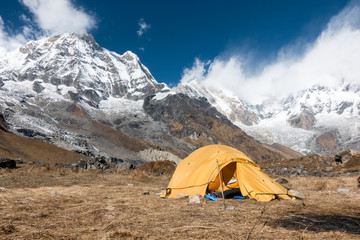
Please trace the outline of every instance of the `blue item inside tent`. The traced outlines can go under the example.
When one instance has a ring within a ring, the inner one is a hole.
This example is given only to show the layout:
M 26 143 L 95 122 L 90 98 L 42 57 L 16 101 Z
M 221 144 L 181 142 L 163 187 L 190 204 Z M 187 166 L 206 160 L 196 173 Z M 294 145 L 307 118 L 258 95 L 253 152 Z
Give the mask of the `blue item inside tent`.
M 238 196 L 234 196 L 233 199 L 248 199 L 248 197 Z
M 205 194 L 205 199 L 211 200 L 217 202 L 218 201 L 217 198 L 212 195 L 208 194 L 206 196 Z

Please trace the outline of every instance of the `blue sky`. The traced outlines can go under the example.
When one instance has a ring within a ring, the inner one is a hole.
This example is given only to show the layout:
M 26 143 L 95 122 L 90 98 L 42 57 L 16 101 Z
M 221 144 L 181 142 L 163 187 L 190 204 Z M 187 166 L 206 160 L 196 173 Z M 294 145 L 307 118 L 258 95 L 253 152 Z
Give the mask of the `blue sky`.
M 102 46 L 120 53 L 129 49 L 137 54 L 143 62 L 151 71 L 158 81 L 169 83 L 176 82 L 180 80 L 183 69 L 192 65 L 195 57 L 205 60 L 212 59 L 218 56 L 226 56 L 236 51 L 254 55 L 255 60 L 273 58 L 281 47 L 299 38 L 304 38 L 311 41 L 319 34 L 331 17 L 337 13 L 346 5 L 346 1 L 333 0 L 317 1 L 215 1 L 119 1 L 115 4 L 111 4 L 110 10 L 107 4 L 100 5 L 98 1 L 78 1 L 79 4 L 96 13 L 99 20 L 99 27 L 91 33 Z M 152 26 L 141 37 L 137 36 L 139 18 Z M 144 52 L 138 50 L 144 47 Z
M 147 66 L 158 82 L 164 82 L 174 87 L 182 79 L 193 76 L 204 79 L 211 78 L 211 70 L 221 68 L 225 72 L 218 82 L 227 77 L 231 78 L 236 74 L 245 75 L 247 79 L 237 79 L 241 84 L 256 75 L 256 80 L 261 82 L 264 74 L 268 68 L 274 69 L 285 58 L 287 64 L 295 59 L 304 58 L 317 46 L 325 32 L 340 22 L 343 27 L 349 25 L 349 21 L 357 21 L 360 10 L 358 0 L 349 1 L 343 0 L 308 0 L 290 1 L 286 0 L 218 1 L 213 0 L 201 1 L 152 1 L 140 0 L 136 1 L 84 0 L 14 0 L 12 1 L 3 1 L 0 10 L 0 46 L 9 48 L 25 41 L 68 31 L 74 31 L 92 34 L 97 42 L 103 47 L 121 54 L 129 49 L 138 55 L 143 64 Z M 358 31 L 358 23 L 351 25 L 351 31 Z M 234 71 L 225 71 L 229 67 L 238 68 Z M 358 9 L 349 15 L 347 9 Z M 229 88 L 233 88 L 232 84 L 225 84 Z M 348 51 L 340 48 L 340 52 Z M 357 49 L 349 49 L 350 53 Z M 343 19 L 335 21 L 336 17 Z M 360 45 L 358 41 L 353 45 Z
M 340 11 L 345 5 L 347 1 L 296 1 L 288 1 L 154 1 L 131 1 L 133 4 L 118 4 L 117 10 L 112 17 L 105 17 L 108 10 L 98 7 L 97 13 L 100 19 L 99 28 L 93 32 L 96 39 L 104 46 L 118 52 L 123 52 L 129 49 L 137 53 L 146 66 L 148 66 L 158 81 L 170 83 L 180 79 L 184 67 L 189 67 L 193 62 L 195 57 L 205 60 L 212 59 L 218 56 L 227 57 L 235 53 L 251 55 L 255 61 L 268 61 L 275 57 L 280 48 L 300 38 L 307 41 L 311 41 L 319 34 L 331 17 Z M 141 17 L 152 27 L 139 38 L 135 33 L 138 21 Z M 89 8 L 93 10 L 96 3 L 88 4 Z M 139 51 L 139 48 L 144 48 L 144 52 Z
M 339 0 L 295 1 L 280 0 L 270 1 L 266 0 L 248 1 L 145 1 L 74 0 L 70 1 L 74 8 L 80 9 L 95 19 L 94 27 L 88 30 L 101 46 L 121 54 L 128 50 L 135 52 L 159 82 L 174 83 L 179 81 L 185 67 L 190 67 L 196 57 L 205 60 L 210 60 L 216 57 L 227 57 L 235 53 L 252 58 L 252 68 L 256 66 L 256 62 L 267 62 L 274 58 L 282 47 L 300 39 L 304 41 L 313 41 L 321 32 L 331 17 L 341 11 L 348 1 Z M 17 1 L 3 1 L 0 13 L 8 32 L 14 32 L 25 23 L 19 19 L 22 14 L 31 19 L 33 15 L 25 5 Z M 150 26 L 140 37 L 137 33 L 140 19 Z

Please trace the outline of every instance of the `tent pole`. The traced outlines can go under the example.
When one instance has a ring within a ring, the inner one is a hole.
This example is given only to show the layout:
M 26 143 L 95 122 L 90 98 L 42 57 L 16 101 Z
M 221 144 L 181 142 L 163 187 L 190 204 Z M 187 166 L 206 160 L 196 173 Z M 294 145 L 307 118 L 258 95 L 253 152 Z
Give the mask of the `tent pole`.
M 219 166 L 218 159 L 215 161 L 217 162 L 217 166 L 218 170 L 220 183 L 222 195 L 223 201 L 223 206 L 225 210 L 225 199 L 224 195 L 223 186 L 222 178 Z

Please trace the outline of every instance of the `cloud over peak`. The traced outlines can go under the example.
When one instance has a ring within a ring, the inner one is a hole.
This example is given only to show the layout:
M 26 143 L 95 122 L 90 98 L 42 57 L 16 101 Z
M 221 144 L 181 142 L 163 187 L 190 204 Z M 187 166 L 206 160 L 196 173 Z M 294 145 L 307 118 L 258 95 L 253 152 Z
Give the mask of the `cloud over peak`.
M 37 24 L 39 28 L 47 34 L 59 34 L 67 32 L 86 33 L 90 30 L 95 27 L 96 23 L 94 17 L 87 14 L 83 9 L 76 7 L 72 4 L 70 0 L 50 0 L 52 1 L 44 0 L 20 0 L 30 11 L 33 14 L 35 23 Z
M 307 46 L 301 49 L 306 49 L 300 53 L 293 50 L 291 46 L 280 50 L 278 59 L 264 67 L 262 71 L 254 76 L 250 76 L 245 73 L 244 64 L 246 60 L 242 59 L 241 56 L 233 56 L 226 60 L 216 58 L 207 65 L 196 59 L 192 67 L 184 70 L 181 82 L 189 81 L 196 78 L 198 80 L 208 85 L 225 88 L 233 91 L 240 97 L 254 104 L 257 104 L 270 99 L 275 99 L 280 100 L 305 88 L 308 88 L 316 84 L 332 87 L 344 80 L 351 83 L 360 83 L 360 68 L 357 66 L 360 61 L 360 1 L 355 1 L 350 4 L 337 15 L 332 18 L 316 40 L 312 43 L 303 43 Z M 295 43 L 293 48 L 299 49 Z
M 20 26 L 15 30 L 8 30 L 1 16 L 0 17 L 0 53 L 3 54 L 8 51 L 16 48 L 30 40 L 34 40 L 56 34 L 60 34 L 69 32 L 82 33 L 86 33 L 96 27 L 96 22 L 95 17 L 86 13 L 84 9 L 74 6 L 70 0 L 18 0 L 26 7 L 27 7 L 31 14 L 30 16 L 22 14 L 18 18 L 23 22 L 24 26 Z

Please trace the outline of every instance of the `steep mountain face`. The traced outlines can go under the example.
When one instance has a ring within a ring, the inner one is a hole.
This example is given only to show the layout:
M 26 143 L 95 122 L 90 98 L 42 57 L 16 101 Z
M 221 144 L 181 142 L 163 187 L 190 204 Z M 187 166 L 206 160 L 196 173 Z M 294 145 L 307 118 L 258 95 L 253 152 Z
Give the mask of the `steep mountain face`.
M 299 92 L 295 95 L 289 97 L 278 103 L 270 102 L 254 106 L 247 103 L 241 100 L 234 94 L 228 91 L 217 91 L 203 86 L 198 88 L 199 83 L 192 81 L 185 86 L 179 85 L 178 90 L 194 97 L 202 96 L 212 100 L 208 101 L 234 123 L 256 139 L 268 144 L 279 143 L 303 153 L 308 153 L 312 152 L 320 154 L 334 153 L 348 149 L 360 149 L 360 85 L 351 84 L 341 81 L 338 86 L 333 88 L 317 85 Z M 239 116 L 252 116 L 246 119 L 239 117 L 233 118 L 234 115 Z M 232 108 L 232 102 L 237 102 L 236 109 Z M 228 101 L 229 96 L 234 100 Z M 249 123 L 249 118 L 254 119 Z M 196 95 L 191 92 L 196 91 Z
M 166 159 L 178 162 L 198 147 L 212 143 L 224 143 L 240 149 L 259 160 L 276 157 L 282 157 L 281 153 L 264 146 L 248 136 L 207 102 L 205 98 L 199 99 L 190 97 L 170 89 L 166 84 L 159 84 L 135 54 L 130 52 L 120 55 L 102 48 L 88 35 L 66 34 L 28 43 L 19 49 L 0 58 L 0 111 L 10 132 L 44 141 L 69 150 L 92 156 L 100 155 L 112 159 L 120 158 L 127 161 L 145 161 Z
M 141 99 L 148 94 L 153 94 L 167 87 L 166 85 L 157 83 L 146 67 L 142 65 L 137 56 L 129 51 L 122 55 L 111 52 L 100 47 L 90 35 L 67 34 L 62 36 L 57 36 L 35 42 L 31 42 L 22 47 L 18 51 L 10 53 L 8 57 L 0 63 L 0 83 L 5 88 L 15 88 L 19 89 L 20 85 L 24 87 L 31 87 L 38 97 L 49 99 L 54 99 L 65 98 L 65 100 L 83 101 L 93 107 L 97 108 L 101 100 L 106 100 L 112 97 L 122 97 L 133 100 Z M 54 93 L 60 96 L 53 96 Z
M 237 97 L 234 93 L 228 90 L 216 88 L 202 84 L 196 80 L 192 80 L 192 81 L 178 85 L 176 89 L 177 92 L 184 93 L 189 96 L 193 98 L 198 98 L 205 97 L 212 105 L 226 116 L 230 121 L 235 122 L 240 122 L 246 125 L 250 126 L 259 123 L 259 118 L 256 113 L 249 109 L 248 104 L 243 101 Z
M 0 110 L 7 122 L 11 131 L 24 136 L 34 137 L 72 151 L 81 152 L 90 155 L 102 155 L 108 157 L 119 157 L 131 160 L 148 160 L 139 153 L 148 149 L 157 148 L 156 144 L 129 136 L 100 122 L 104 119 L 108 122 L 113 120 L 119 122 L 118 116 L 135 115 L 142 114 L 145 119 L 146 117 L 142 110 L 142 100 L 145 96 L 170 89 L 165 85 L 157 83 L 146 67 L 142 65 L 137 56 L 129 51 L 121 56 L 100 47 L 91 36 L 72 34 L 66 34 L 28 43 L 16 51 L 10 53 L 0 61 Z
M 182 93 L 178 94 L 169 94 L 164 98 L 160 99 L 155 96 L 150 96 L 145 99 L 144 104 L 144 111 L 156 121 L 160 121 L 166 123 L 169 127 L 171 134 L 198 147 L 210 144 L 223 144 L 235 147 L 242 151 L 254 159 L 259 160 L 267 159 L 276 157 L 281 158 L 281 153 L 276 154 L 274 151 L 267 148 L 249 136 L 229 121 L 225 116 L 220 113 L 204 98 L 192 98 Z

